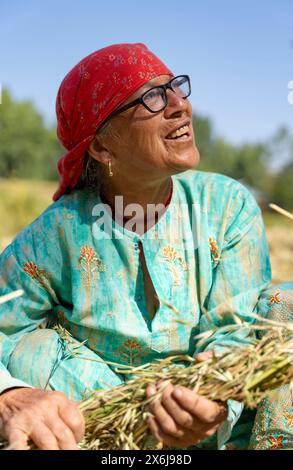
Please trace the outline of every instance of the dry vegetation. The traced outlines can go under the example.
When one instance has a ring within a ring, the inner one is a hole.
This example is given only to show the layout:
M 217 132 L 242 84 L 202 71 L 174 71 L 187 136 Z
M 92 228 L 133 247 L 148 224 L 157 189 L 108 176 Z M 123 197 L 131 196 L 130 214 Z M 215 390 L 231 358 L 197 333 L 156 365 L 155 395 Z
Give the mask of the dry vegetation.
M 212 357 L 201 363 L 196 362 L 193 358 L 178 356 L 136 368 L 120 369 L 120 373 L 133 373 L 134 378 L 121 386 L 113 389 L 98 391 L 80 404 L 80 409 L 84 412 L 86 427 L 86 434 L 81 446 L 84 449 L 94 450 L 98 449 L 109 450 L 137 450 L 149 448 L 149 433 L 145 420 L 147 415 L 146 406 L 154 397 L 146 399 L 144 388 L 141 383 L 148 384 L 155 383 L 162 379 L 173 384 L 189 387 L 199 394 L 213 400 L 225 401 L 231 399 L 243 402 L 248 408 L 253 408 L 265 397 L 272 394 L 274 389 L 284 384 L 288 384 L 293 377 L 292 354 L 292 341 L 293 323 L 282 324 L 275 322 L 268 323 L 261 321 L 260 328 L 265 328 L 267 334 L 258 342 L 244 348 L 236 348 Z M 185 360 L 188 367 L 180 368 L 176 367 L 173 362 L 175 358 Z M 155 396 L 160 397 L 163 389 L 168 384 L 164 383 Z M 222 331 L 229 331 L 234 327 L 223 327 Z M 252 326 L 247 326 L 248 330 L 252 330 Z M 206 336 L 215 332 L 206 332 Z M 239 329 L 239 323 L 234 326 Z M 246 327 L 243 322 L 242 328 Z
M 5 247 L 17 233 L 39 215 L 52 201 L 52 195 L 56 187 L 56 183 L 34 181 L 18 180 L 0 180 L 0 251 L 2 251 Z M 292 259 L 293 247 L 293 222 L 287 219 L 283 216 L 275 213 L 265 213 L 264 218 L 267 230 L 267 234 L 269 242 L 274 283 L 292 280 L 293 274 L 293 263 Z
M 52 195 L 56 187 L 56 183 L 52 183 L 39 181 L 17 180 L 10 180 L 0 179 L 0 251 L 2 251 L 10 242 L 14 236 L 37 217 L 52 201 Z
M 258 330 L 262 337 L 258 340 L 252 339 L 252 343 L 241 348 L 237 347 L 213 355 L 203 362 L 198 362 L 190 356 L 174 356 L 137 367 L 116 365 L 116 371 L 122 374 L 126 374 L 127 382 L 121 386 L 105 390 L 98 390 L 83 399 L 78 406 L 85 416 L 85 436 L 79 448 L 89 450 L 135 450 L 157 448 L 162 448 L 162 443 L 156 444 L 152 438 L 145 420 L 148 415 L 147 405 L 157 397 L 160 398 L 164 387 L 169 383 L 189 387 L 201 395 L 213 400 L 225 401 L 231 399 L 243 402 L 248 408 L 254 408 L 266 396 L 274 397 L 274 390 L 282 385 L 290 383 L 293 377 L 292 355 L 293 351 L 293 322 L 284 323 L 265 319 L 255 315 L 256 322 L 253 326 L 239 320 L 234 324 L 226 325 L 219 329 L 204 332 L 196 337 L 203 343 L 220 330 L 225 334 L 241 327 L 249 333 Z M 62 326 L 55 326 L 58 332 L 67 345 L 67 356 L 88 360 L 78 352 L 80 346 Z M 163 379 L 156 394 L 148 399 L 145 395 L 145 386 Z M 8 444 L 0 440 L 0 448 Z M 30 449 L 36 449 L 35 445 L 30 442 Z
M 290 220 L 286 220 L 282 215 L 276 215 L 270 214 L 264 217 L 267 229 L 267 234 L 270 250 L 270 256 L 272 268 L 273 279 L 273 283 L 277 283 L 289 281 L 292 281 L 293 277 L 293 222 Z

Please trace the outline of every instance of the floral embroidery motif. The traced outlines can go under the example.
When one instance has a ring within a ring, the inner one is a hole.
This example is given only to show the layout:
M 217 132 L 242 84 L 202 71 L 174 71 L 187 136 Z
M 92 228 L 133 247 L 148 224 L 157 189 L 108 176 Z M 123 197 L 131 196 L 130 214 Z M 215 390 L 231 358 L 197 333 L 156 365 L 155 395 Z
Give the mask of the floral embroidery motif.
M 120 354 L 125 357 L 126 357 L 130 365 L 132 366 L 134 365 L 135 361 L 140 360 L 139 359 L 143 354 L 141 345 L 135 340 L 126 340 L 122 345 L 117 351 L 120 356 Z
M 84 285 L 88 287 L 91 285 L 92 281 L 97 279 L 99 272 L 103 272 L 106 270 L 105 266 L 102 262 L 97 256 L 97 255 L 93 249 L 87 245 L 83 246 L 80 251 L 80 256 L 78 262 L 82 270 L 82 278 Z
M 282 435 L 278 437 L 269 436 L 269 440 L 271 445 L 270 448 L 272 450 L 276 449 L 280 449 L 285 448 L 283 444 L 284 436 Z
M 26 262 L 24 265 L 24 271 L 32 278 L 37 280 L 39 277 L 39 271 L 40 271 L 38 267 L 35 263 L 31 262 Z
M 252 432 L 249 448 L 257 450 L 279 449 L 291 447 L 291 440 L 288 440 L 288 436 L 292 434 L 290 427 L 293 416 L 291 391 L 289 386 L 282 386 L 276 393 L 264 399 L 259 405 Z
M 35 263 L 31 262 L 26 262 L 24 265 L 24 270 L 31 278 L 36 280 L 41 286 L 46 288 L 47 286 L 47 281 L 46 277 L 47 277 L 46 271 L 39 268 Z
M 211 254 L 214 262 L 218 262 L 220 258 L 219 253 L 218 244 L 217 246 L 217 241 L 211 237 L 209 237 L 209 242 Z
M 288 412 L 284 414 L 284 417 L 287 423 L 287 426 L 290 427 L 293 425 L 293 413 L 290 413 Z
M 180 263 L 184 270 L 188 270 L 188 266 L 186 262 L 184 261 L 182 257 L 177 257 L 179 263 Z
M 280 291 L 277 291 L 275 294 L 271 295 L 270 294 L 269 300 L 269 304 L 270 306 L 274 304 L 275 303 L 279 303 L 281 302 L 281 298 L 280 295 L 281 297 Z
M 52 296 L 53 300 L 57 303 L 58 303 L 58 301 L 55 293 L 50 284 L 50 277 L 46 270 L 42 269 L 34 263 L 32 262 L 26 262 L 23 267 L 24 272 L 30 276 L 33 279 Z
M 179 266 L 175 264 L 176 260 L 178 262 L 180 266 L 184 271 L 188 270 L 188 266 L 187 264 L 181 256 L 179 256 L 175 249 L 169 245 L 167 245 L 167 246 L 163 248 L 163 254 L 164 256 L 170 264 L 170 268 L 174 279 L 174 286 L 179 286 L 180 284 L 180 280 L 182 276 L 182 272 L 180 272 L 179 267 Z
M 166 259 L 167 258 L 170 262 L 174 262 L 176 260 L 177 256 L 177 252 L 169 245 L 168 245 L 164 248 L 163 249 L 163 253 Z

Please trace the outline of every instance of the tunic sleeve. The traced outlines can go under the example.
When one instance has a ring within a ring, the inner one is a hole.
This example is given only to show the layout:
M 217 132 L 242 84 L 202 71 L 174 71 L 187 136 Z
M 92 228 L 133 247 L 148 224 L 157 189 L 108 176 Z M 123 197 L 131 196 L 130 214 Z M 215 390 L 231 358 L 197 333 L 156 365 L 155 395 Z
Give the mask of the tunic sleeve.
M 269 285 L 271 278 L 271 273 L 268 247 L 261 212 L 253 196 L 243 186 L 239 185 L 238 190 L 233 196 L 234 201 L 230 206 L 230 221 L 225 232 L 222 248 L 215 255 L 212 284 L 206 300 L 200 322 L 200 333 L 226 325 L 235 323 L 231 312 L 248 323 L 254 323 L 251 313 L 256 311 L 257 304 L 260 294 Z M 235 346 L 242 346 L 250 343 L 253 339 L 247 330 L 240 326 L 235 332 L 215 332 L 202 346 L 195 348 L 195 354 L 202 351 L 211 349 L 220 350 Z M 241 414 L 243 407 L 239 402 L 228 400 L 229 414 L 227 422 L 218 430 L 218 443 L 220 448 L 230 436 L 233 427 Z
M 229 210 L 232 214 L 231 221 L 226 230 L 222 246 L 214 261 L 213 277 L 210 289 L 204 303 L 204 311 L 201 315 L 199 327 L 200 333 L 230 324 L 236 324 L 231 313 L 248 323 L 253 323 L 254 319 L 250 314 L 256 311 L 258 300 L 262 291 L 267 288 L 271 280 L 271 273 L 268 246 L 261 212 L 252 195 L 243 187 L 235 196 L 235 202 Z M 203 346 L 197 347 L 195 352 L 216 348 L 221 349 L 233 346 L 242 346 L 251 342 L 251 338 L 248 331 L 240 327 L 235 332 L 217 332 L 209 338 Z
M 46 327 L 52 315 L 54 308 L 59 302 L 50 278 L 50 273 L 43 269 L 43 265 L 50 266 L 50 261 L 45 257 L 38 263 L 34 254 L 33 242 L 28 245 L 26 239 L 25 256 L 20 248 L 22 244 L 19 239 L 16 245 L 17 255 L 14 250 L 14 243 L 5 250 L 0 257 L 0 296 L 18 289 L 24 289 L 23 296 L 0 305 L 0 393 L 11 387 L 28 386 L 63 391 L 69 398 L 78 400 L 82 398 L 85 393 L 98 388 L 104 388 L 119 385 L 124 381 L 96 354 L 84 345 L 79 348 L 76 357 L 69 357 L 66 351 L 66 343 L 55 330 L 51 330 Z M 51 259 L 51 265 L 56 267 Z
M 25 266 L 21 267 L 18 263 L 10 245 L 0 256 L 0 295 L 5 295 L 15 290 L 24 289 L 24 295 L 0 305 L 0 391 L 2 392 L 6 389 L 18 386 L 31 386 L 22 381 L 17 377 L 13 378 L 9 372 L 9 365 L 11 356 L 15 348 L 23 336 L 37 328 L 46 320 L 47 312 L 52 308 L 52 300 L 46 290 L 44 289 L 24 271 Z M 25 352 L 29 357 L 29 350 Z

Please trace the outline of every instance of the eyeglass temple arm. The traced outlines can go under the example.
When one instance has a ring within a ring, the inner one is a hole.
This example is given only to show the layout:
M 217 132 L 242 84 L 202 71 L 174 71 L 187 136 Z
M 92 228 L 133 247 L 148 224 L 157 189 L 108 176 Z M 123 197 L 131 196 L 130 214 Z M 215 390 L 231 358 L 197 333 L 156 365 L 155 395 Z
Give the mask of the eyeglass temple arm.
M 137 98 L 136 100 L 124 106 L 123 106 L 112 113 L 111 112 L 111 117 L 112 117 L 126 110 L 131 108 L 132 107 L 136 106 L 136 105 L 141 103 L 142 101 L 142 99 L 141 98 Z

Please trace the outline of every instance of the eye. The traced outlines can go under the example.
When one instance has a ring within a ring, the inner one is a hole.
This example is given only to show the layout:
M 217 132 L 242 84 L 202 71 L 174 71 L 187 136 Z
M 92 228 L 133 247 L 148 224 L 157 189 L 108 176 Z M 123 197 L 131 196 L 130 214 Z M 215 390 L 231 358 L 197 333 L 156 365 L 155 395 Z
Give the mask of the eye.
M 176 77 L 171 83 L 171 86 L 173 90 L 177 95 L 182 97 L 184 98 L 190 95 L 191 89 L 190 91 L 190 86 L 189 81 L 186 77 L 182 76 L 178 76 L 180 77 Z
M 148 103 L 148 102 L 152 102 L 158 100 L 156 99 L 161 99 L 162 95 L 162 90 L 158 88 L 157 88 L 150 90 L 144 97 L 144 101 Z
M 176 87 L 180 87 L 182 85 L 186 82 L 186 78 L 185 77 L 181 77 L 177 79 L 172 82 L 172 86 Z

